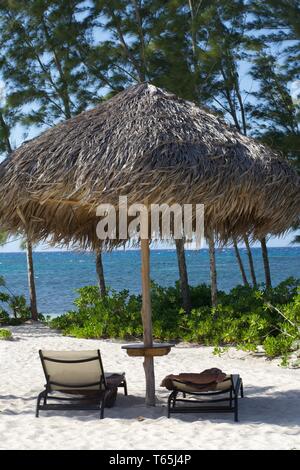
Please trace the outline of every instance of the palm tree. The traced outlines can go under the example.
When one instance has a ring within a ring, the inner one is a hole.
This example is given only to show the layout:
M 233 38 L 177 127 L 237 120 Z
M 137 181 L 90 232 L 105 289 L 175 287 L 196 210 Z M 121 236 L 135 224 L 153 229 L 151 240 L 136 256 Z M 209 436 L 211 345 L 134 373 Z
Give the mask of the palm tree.
M 244 235 L 243 238 L 246 248 L 247 252 L 250 270 L 253 287 L 257 287 L 257 283 L 255 271 L 254 266 L 253 258 L 249 242 L 249 239 L 247 235 Z
M 212 231 L 207 234 L 208 243 L 209 247 L 210 266 L 211 286 L 211 297 L 212 307 L 216 307 L 217 305 L 217 273 L 216 266 L 215 247 L 214 232 Z
M 269 261 L 267 247 L 266 243 L 266 239 L 265 237 L 260 240 L 261 244 L 262 254 L 263 261 L 265 274 L 265 282 L 266 288 L 271 288 L 271 275 Z
M 99 288 L 101 296 L 103 297 L 107 294 L 106 289 L 104 273 L 102 258 L 102 252 L 101 248 L 98 248 L 96 251 L 96 272 L 97 272 Z
M 29 290 L 30 304 L 31 317 L 33 321 L 38 321 L 38 316 L 37 303 L 35 283 L 34 273 L 33 256 L 33 250 L 31 241 L 27 237 L 27 239 L 22 241 L 20 247 L 21 249 L 26 250 L 27 263 L 28 283 Z
M 246 274 L 243 263 L 241 257 L 238 247 L 236 239 L 234 237 L 233 242 L 233 244 L 235 252 L 235 253 L 239 267 L 242 276 L 243 282 L 245 286 L 249 286 L 249 282 L 248 282 Z
M 184 245 L 184 239 L 175 239 L 175 243 L 176 247 L 177 257 L 179 273 L 180 288 L 183 306 L 186 313 L 190 313 L 191 309 L 191 305 L 190 290 L 188 282 L 188 276 L 187 271 L 185 254 Z

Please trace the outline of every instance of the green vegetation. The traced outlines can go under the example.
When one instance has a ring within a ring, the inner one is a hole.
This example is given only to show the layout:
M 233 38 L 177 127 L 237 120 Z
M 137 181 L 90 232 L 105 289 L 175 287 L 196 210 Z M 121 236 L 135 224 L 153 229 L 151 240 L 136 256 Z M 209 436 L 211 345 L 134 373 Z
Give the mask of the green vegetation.
M 12 333 L 8 330 L 4 329 L 0 329 L 0 340 L 12 340 L 13 338 Z
M 9 288 L 6 284 L 4 277 L 0 275 L 0 324 L 11 325 L 18 325 L 31 318 L 31 314 L 30 309 L 26 302 L 24 295 L 15 295 Z
M 218 292 L 219 304 L 217 308 L 212 308 L 210 302 L 210 287 L 204 284 L 191 288 L 192 310 L 188 316 L 181 307 L 180 292 L 179 286 L 164 288 L 152 282 L 153 335 L 158 340 L 180 340 L 216 346 L 216 352 L 222 352 L 222 346 L 235 345 L 244 350 L 255 351 L 258 345 L 263 345 L 266 355 L 270 357 L 285 356 L 294 349 L 298 348 L 300 343 L 300 295 L 297 291 L 300 281 L 290 278 L 271 289 L 237 286 L 228 293 Z M 128 291 L 116 292 L 111 289 L 106 297 L 100 297 L 98 286 L 89 286 L 78 289 L 79 296 L 74 302 L 77 309 L 49 321 L 50 327 L 62 330 L 63 334 L 83 338 L 142 338 L 141 308 L 141 297 L 137 295 L 130 295 Z

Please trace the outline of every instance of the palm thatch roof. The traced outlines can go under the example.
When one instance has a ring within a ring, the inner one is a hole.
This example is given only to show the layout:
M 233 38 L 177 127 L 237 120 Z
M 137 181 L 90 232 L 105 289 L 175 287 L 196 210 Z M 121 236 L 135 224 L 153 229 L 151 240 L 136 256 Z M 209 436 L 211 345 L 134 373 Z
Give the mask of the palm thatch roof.
M 11 231 L 22 231 L 25 225 L 33 241 L 44 239 L 50 235 L 55 243 L 68 243 L 74 240 L 85 246 L 96 246 L 99 242 L 96 236 L 96 226 L 99 219 L 96 215 L 96 207 L 102 202 L 116 204 L 120 195 L 127 195 L 129 203 L 142 202 L 147 198 L 148 203 L 201 203 L 205 205 L 205 225 L 215 229 L 222 241 L 248 231 L 259 237 L 269 233 L 280 234 L 299 221 L 300 193 L 298 176 L 288 163 L 276 155 L 268 148 L 252 139 L 242 135 L 213 114 L 152 85 L 146 83 L 131 87 L 96 107 L 53 127 L 36 138 L 25 143 L 13 153 L 8 161 L 0 166 L 0 224 Z

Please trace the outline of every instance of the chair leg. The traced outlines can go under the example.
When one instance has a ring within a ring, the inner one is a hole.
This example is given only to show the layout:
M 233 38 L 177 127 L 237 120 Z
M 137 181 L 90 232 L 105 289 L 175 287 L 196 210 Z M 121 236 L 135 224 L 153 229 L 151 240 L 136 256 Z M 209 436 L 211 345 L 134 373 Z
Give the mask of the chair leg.
M 170 414 L 171 404 L 173 401 L 174 391 L 172 392 L 171 393 L 168 398 L 168 402 L 167 417 L 170 418 Z
M 124 380 L 123 384 L 124 382 L 124 395 L 127 396 L 128 394 L 127 383 L 125 379 Z
M 100 404 L 100 419 L 103 419 L 104 417 L 105 400 L 105 396 L 104 396 L 101 401 Z
M 38 395 L 36 407 L 36 412 L 35 416 L 38 418 L 39 417 L 40 403 L 43 397 L 45 401 L 45 391 L 44 391 L 42 392 Z
M 173 392 L 174 394 L 172 402 L 172 407 L 175 408 L 176 404 L 176 398 L 178 393 L 175 391 Z
M 241 398 L 244 398 L 244 392 L 242 379 L 240 385 L 240 390 Z
M 237 422 L 238 422 L 238 395 L 235 395 L 234 400 L 234 421 Z
M 48 393 L 46 389 L 44 396 L 43 404 L 44 406 L 48 404 L 47 403 Z

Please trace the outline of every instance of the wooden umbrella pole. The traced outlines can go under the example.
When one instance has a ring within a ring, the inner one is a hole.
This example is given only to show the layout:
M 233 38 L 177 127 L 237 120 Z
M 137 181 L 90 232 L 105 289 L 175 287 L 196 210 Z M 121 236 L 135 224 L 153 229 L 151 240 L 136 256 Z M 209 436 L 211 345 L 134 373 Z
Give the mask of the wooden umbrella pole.
M 152 317 L 151 306 L 150 283 L 150 254 L 149 239 L 141 239 L 142 274 L 142 317 L 144 333 L 144 347 L 152 347 L 153 343 L 152 332 Z M 146 381 L 146 405 L 151 406 L 155 406 L 155 387 L 154 364 L 153 357 L 145 355 L 144 360 L 144 366 Z

